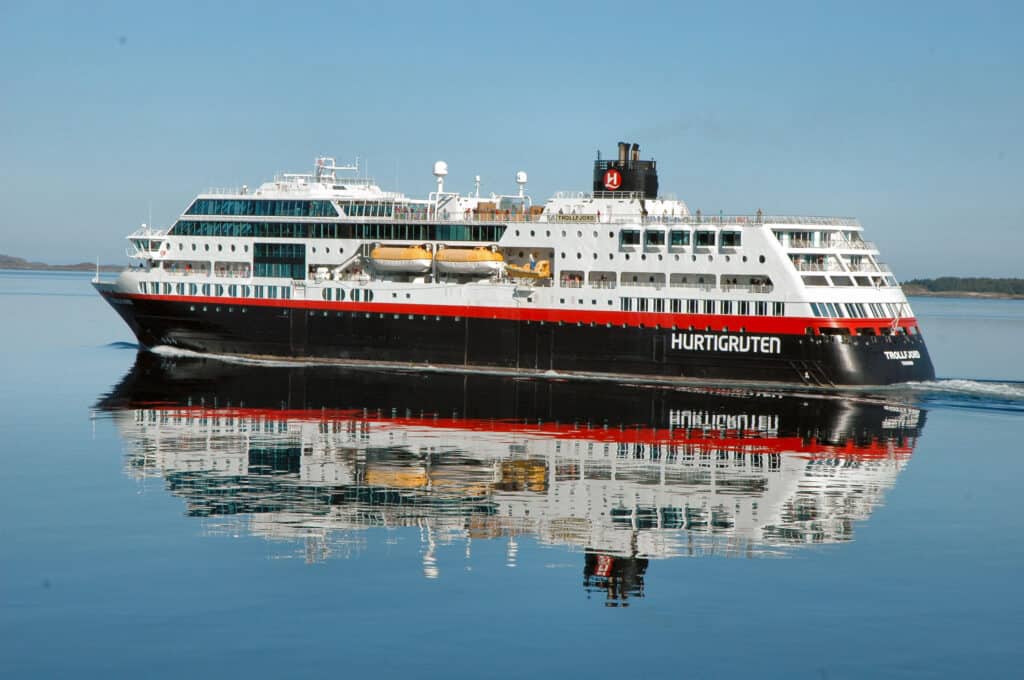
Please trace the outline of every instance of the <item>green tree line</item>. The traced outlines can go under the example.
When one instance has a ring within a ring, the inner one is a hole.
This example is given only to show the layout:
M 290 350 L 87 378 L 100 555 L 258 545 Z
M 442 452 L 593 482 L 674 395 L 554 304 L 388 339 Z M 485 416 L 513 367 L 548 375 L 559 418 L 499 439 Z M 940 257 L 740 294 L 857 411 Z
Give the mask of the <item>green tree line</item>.
M 905 286 L 916 286 L 932 292 L 957 292 L 990 293 L 1024 295 L 1024 279 L 1016 278 L 959 277 L 940 277 L 931 279 L 915 279 L 905 282 Z

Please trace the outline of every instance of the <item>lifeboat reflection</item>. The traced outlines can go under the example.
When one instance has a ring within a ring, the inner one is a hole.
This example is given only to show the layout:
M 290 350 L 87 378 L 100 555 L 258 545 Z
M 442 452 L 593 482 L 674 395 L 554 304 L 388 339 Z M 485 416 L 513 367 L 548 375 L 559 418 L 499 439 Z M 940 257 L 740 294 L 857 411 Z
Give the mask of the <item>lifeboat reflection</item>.
M 518 537 L 528 533 L 539 542 L 584 552 L 584 588 L 605 594 L 612 605 L 641 595 L 649 559 L 710 555 L 746 557 L 786 553 L 800 545 L 851 541 L 856 523 L 868 518 L 909 460 L 924 420 L 923 412 L 905 405 L 808 395 L 520 380 L 476 375 L 389 374 L 321 367 L 253 366 L 140 354 L 131 372 L 96 408 L 113 416 L 125 440 L 127 471 L 137 478 L 159 477 L 186 503 L 188 515 L 227 521 L 226 528 L 276 539 L 303 539 L 310 561 L 360 550 L 367 528 L 419 527 L 425 576 L 435 578 L 443 571 L 437 548 L 461 542 L 468 560 L 473 539 L 504 539 L 510 566 L 518 560 Z

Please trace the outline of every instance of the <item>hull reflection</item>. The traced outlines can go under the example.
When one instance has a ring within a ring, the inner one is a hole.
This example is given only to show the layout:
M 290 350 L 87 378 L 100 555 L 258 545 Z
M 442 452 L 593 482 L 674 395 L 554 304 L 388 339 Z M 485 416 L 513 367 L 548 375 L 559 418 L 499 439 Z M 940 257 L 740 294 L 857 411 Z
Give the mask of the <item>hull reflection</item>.
M 793 394 L 524 380 L 475 375 L 381 373 L 316 366 L 256 366 L 140 353 L 132 370 L 96 407 L 114 418 L 126 443 L 126 471 L 136 478 L 158 477 L 186 503 L 189 515 L 216 519 L 231 531 L 243 530 L 271 539 L 304 539 L 310 561 L 359 550 L 363 530 L 379 527 L 420 527 L 425 576 L 440 575 L 437 546 L 463 541 L 468 556 L 473 539 L 507 540 L 509 564 L 515 564 L 518 536 L 529 533 L 540 543 L 564 546 L 584 552 L 584 588 L 607 593 L 613 604 L 642 594 L 648 560 L 699 555 L 748 556 L 786 553 L 801 545 L 851 541 L 856 521 L 866 520 L 908 462 L 924 422 L 924 412 L 910 406 Z

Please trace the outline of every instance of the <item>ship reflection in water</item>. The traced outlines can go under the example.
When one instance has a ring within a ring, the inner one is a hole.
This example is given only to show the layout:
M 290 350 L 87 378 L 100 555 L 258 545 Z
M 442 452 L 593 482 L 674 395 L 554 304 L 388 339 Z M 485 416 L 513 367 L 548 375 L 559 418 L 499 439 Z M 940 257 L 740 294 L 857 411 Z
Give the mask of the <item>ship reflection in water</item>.
M 249 532 L 270 539 L 302 540 L 310 562 L 359 552 L 368 530 L 418 526 L 425 577 L 441 575 L 438 546 L 464 544 L 468 561 L 473 540 L 506 540 L 508 564 L 515 565 L 520 535 L 583 553 L 584 589 L 605 594 L 611 606 L 642 595 L 649 560 L 688 556 L 748 557 L 787 554 L 802 545 L 852 541 L 855 524 L 868 518 L 907 463 L 924 422 L 924 412 L 906 405 L 782 393 L 526 380 L 476 375 L 371 372 L 320 366 L 259 366 L 140 353 L 132 370 L 96 407 L 114 418 L 125 440 L 127 473 L 136 478 L 162 477 L 171 492 L 185 501 L 189 516 L 208 518 L 209 531 Z

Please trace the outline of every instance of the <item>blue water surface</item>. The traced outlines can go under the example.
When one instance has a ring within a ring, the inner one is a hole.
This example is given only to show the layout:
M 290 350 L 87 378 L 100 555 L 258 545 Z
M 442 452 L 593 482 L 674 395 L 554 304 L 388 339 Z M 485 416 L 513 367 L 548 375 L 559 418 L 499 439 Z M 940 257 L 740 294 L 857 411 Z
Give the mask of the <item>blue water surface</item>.
M 808 678 L 1017 676 L 1024 657 L 1024 527 L 1020 505 L 1024 303 L 1015 301 L 912 300 L 942 383 L 881 394 L 915 424 L 914 437 L 889 444 L 888 471 L 881 481 L 831 476 L 835 486 L 816 496 L 812 474 L 799 467 L 786 507 L 801 508 L 801 498 L 836 498 L 841 523 L 781 514 L 796 540 L 736 542 L 736 529 L 587 529 L 586 510 L 658 486 L 655 479 L 602 488 L 615 499 L 594 496 L 557 521 L 501 523 L 507 507 L 533 507 L 530 476 L 512 491 L 491 482 L 516 478 L 518 467 L 501 456 L 489 459 L 493 426 L 475 435 L 457 423 L 442 429 L 385 415 L 371 427 L 438 442 L 438 453 L 424 454 L 434 470 L 459 462 L 424 489 L 412 471 L 424 466 L 394 452 L 360 450 L 337 453 L 370 463 L 357 483 L 370 485 L 372 474 L 404 501 L 339 507 L 353 515 L 329 528 L 298 473 L 274 471 L 281 485 L 245 496 L 267 507 L 235 512 L 198 512 L 212 501 L 238 504 L 238 489 L 208 487 L 219 455 L 230 464 L 237 439 L 212 437 L 195 450 L 212 452 L 199 463 L 174 458 L 195 443 L 146 427 L 150 406 L 108 406 L 111 395 L 141 396 L 145 388 L 123 384 L 141 365 L 129 329 L 89 288 L 89 275 L 0 271 L 0 415 L 5 439 L 0 467 L 0 675 L 10 677 L 787 677 Z M 633 578 L 622 597 L 601 578 L 602 559 L 622 563 L 610 545 L 648 557 L 640 589 Z M 294 433 L 296 448 L 328 440 L 316 423 L 353 423 L 348 415 L 315 418 L 290 410 L 282 421 Z M 279 447 L 283 432 L 246 433 L 250 470 L 230 483 L 262 488 L 251 451 Z M 847 458 L 838 445 L 822 449 L 835 468 L 854 464 L 872 472 L 870 432 Z M 726 512 L 770 511 L 773 488 L 737 491 Z M 165 427 L 206 428 L 210 410 L 190 411 Z M 516 432 L 516 442 L 555 447 L 555 433 Z M 548 470 L 550 484 L 585 473 L 570 467 Z M 168 362 L 169 381 L 183 374 L 182 363 Z M 440 500 L 436 509 L 403 505 Z M 562 446 L 587 438 L 565 435 Z

